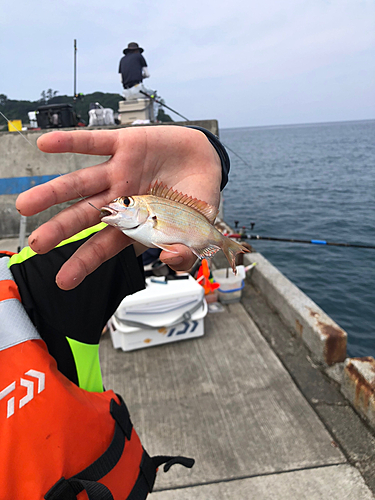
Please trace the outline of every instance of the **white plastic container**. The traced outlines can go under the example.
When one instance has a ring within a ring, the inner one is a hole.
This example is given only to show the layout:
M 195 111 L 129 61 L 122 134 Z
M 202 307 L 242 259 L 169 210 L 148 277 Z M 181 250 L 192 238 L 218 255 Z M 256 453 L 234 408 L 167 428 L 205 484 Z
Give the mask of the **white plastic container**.
M 134 100 L 120 101 L 119 104 L 119 111 L 118 111 L 121 122 L 121 124 L 131 124 L 138 120 L 143 121 L 147 120 L 154 121 L 153 103 L 149 98 L 144 98 L 132 99 Z
M 204 334 L 203 318 L 207 315 L 207 305 L 204 299 L 204 289 L 188 274 L 188 279 L 178 280 L 171 280 L 163 283 L 161 278 L 146 278 L 146 289 L 124 299 L 108 324 L 114 348 L 120 348 L 125 351 L 138 349 L 201 336 Z
M 213 270 L 212 274 L 215 281 L 221 285 L 218 289 L 218 293 L 219 301 L 223 303 L 232 303 L 240 301 L 242 294 L 242 290 L 244 287 L 244 282 L 246 275 L 245 269 L 243 265 L 239 265 L 237 268 L 237 272 L 236 276 L 231 269 L 223 269 Z

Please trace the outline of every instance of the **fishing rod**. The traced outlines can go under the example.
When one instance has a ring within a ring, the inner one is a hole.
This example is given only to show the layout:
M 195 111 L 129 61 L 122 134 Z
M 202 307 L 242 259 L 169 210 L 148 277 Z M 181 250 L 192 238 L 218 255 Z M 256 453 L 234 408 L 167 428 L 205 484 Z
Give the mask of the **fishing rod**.
M 154 101 L 159 104 L 163 106 L 171 111 L 181 117 L 187 121 L 191 121 L 186 117 L 185 117 L 161 101 L 157 99 L 156 99 L 154 94 L 151 95 L 141 90 L 140 89 L 140 93 L 146 96 Z M 252 166 L 247 162 L 237 153 L 228 146 L 222 142 L 223 145 L 236 156 L 247 166 L 250 167 Z
M 325 245 L 330 246 L 349 247 L 369 249 L 375 249 L 375 245 L 366 245 L 349 243 L 337 242 L 331 242 L 324 240 L 314 239 L 308 240 L 287 238 L 283 238 L 263 236 L 250 234 L 240 233 L 234 233 L 226 235 L 231 238 L 241 239 L 258 240 L 278 241 L 283 242 L 298 243 L 302 244 Z
M 182 115 L 161 101 L 157 99 L 156 98 L 154 94 L 151 95 L 141 90 L 139 92 L 144 95 L 151 99 L 157 103 L 163 106 L 171 111 L 184 119 L 184 120 L 189 121 L 190 121 L 188 118 Z

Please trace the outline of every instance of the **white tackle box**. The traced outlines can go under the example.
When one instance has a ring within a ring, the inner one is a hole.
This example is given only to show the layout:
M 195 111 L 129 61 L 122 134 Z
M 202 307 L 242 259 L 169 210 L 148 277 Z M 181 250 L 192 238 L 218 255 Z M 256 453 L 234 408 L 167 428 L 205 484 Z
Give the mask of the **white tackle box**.
M 125 298 L 121 303 L 117 310 L 108 323 L 109 330 L 114 348 L 120 348 L 124 351 L 128 351 L 162 344 L 202 336 L 204 332 L 204 324 L 203 319 L 207 313 L 207 306 L 204 296 L 204 290 L 191 275 L 184 275 L 184 278 L 175 280 L 166 280 L 162 277 L 146 278 L 146 289 Z

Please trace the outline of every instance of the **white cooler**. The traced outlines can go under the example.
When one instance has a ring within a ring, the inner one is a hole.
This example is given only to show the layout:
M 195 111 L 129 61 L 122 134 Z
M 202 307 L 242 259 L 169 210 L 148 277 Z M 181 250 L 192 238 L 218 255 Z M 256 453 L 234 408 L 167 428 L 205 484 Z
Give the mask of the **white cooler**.
M 207 304 L 204 298 L 204 290 L 191 275 L 186 275 L 187 279 L 169 280 L 165 282 L 163 277 L 146 278 L 146 289 L 125 298 L 120 305 L 108 324 L 114 348 L 120 348 L 125 351 L 129 351 L 152 346 L 201 336 L 204 334 L 203 318 L 207 315 Z

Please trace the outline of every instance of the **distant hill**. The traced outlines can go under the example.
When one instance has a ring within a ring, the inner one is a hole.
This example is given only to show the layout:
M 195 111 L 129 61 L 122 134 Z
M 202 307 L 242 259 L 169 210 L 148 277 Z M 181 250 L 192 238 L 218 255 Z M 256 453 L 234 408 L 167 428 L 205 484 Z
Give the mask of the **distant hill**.
M 17 100 L 9 99 L 4 94 L 0 94 L 0 110 L 9 120 L 20 119 L 24 125 L 29 124 L 28 111 L 34 111 L 40 106 L 48 104 L 56 104 L 67 103 L 71 104 L 75 107 L 77 115 L 88 124 L 88 112 L 90 107 L 90 103 L 94 103 L 99 102 L 103 107 L 113 109 L 115 113 L 118 111 L 118 102 L 124 98 L 119 94 L 96 92 L 90 94 L 80 95 L 74 104 L 73 96 L 61 95 L 63 96 L 53 95 L 57 93 L 50 89 L 46 92 L 42 92 L 42 98 L 36 101 Z M 165 114 L 163 109 L 160 107 L 157 117 L 159 121 L 164 122 L 173 121 L 169 115 Z M 0 129 L 7 124 L 3 117 L 0 116 Z

